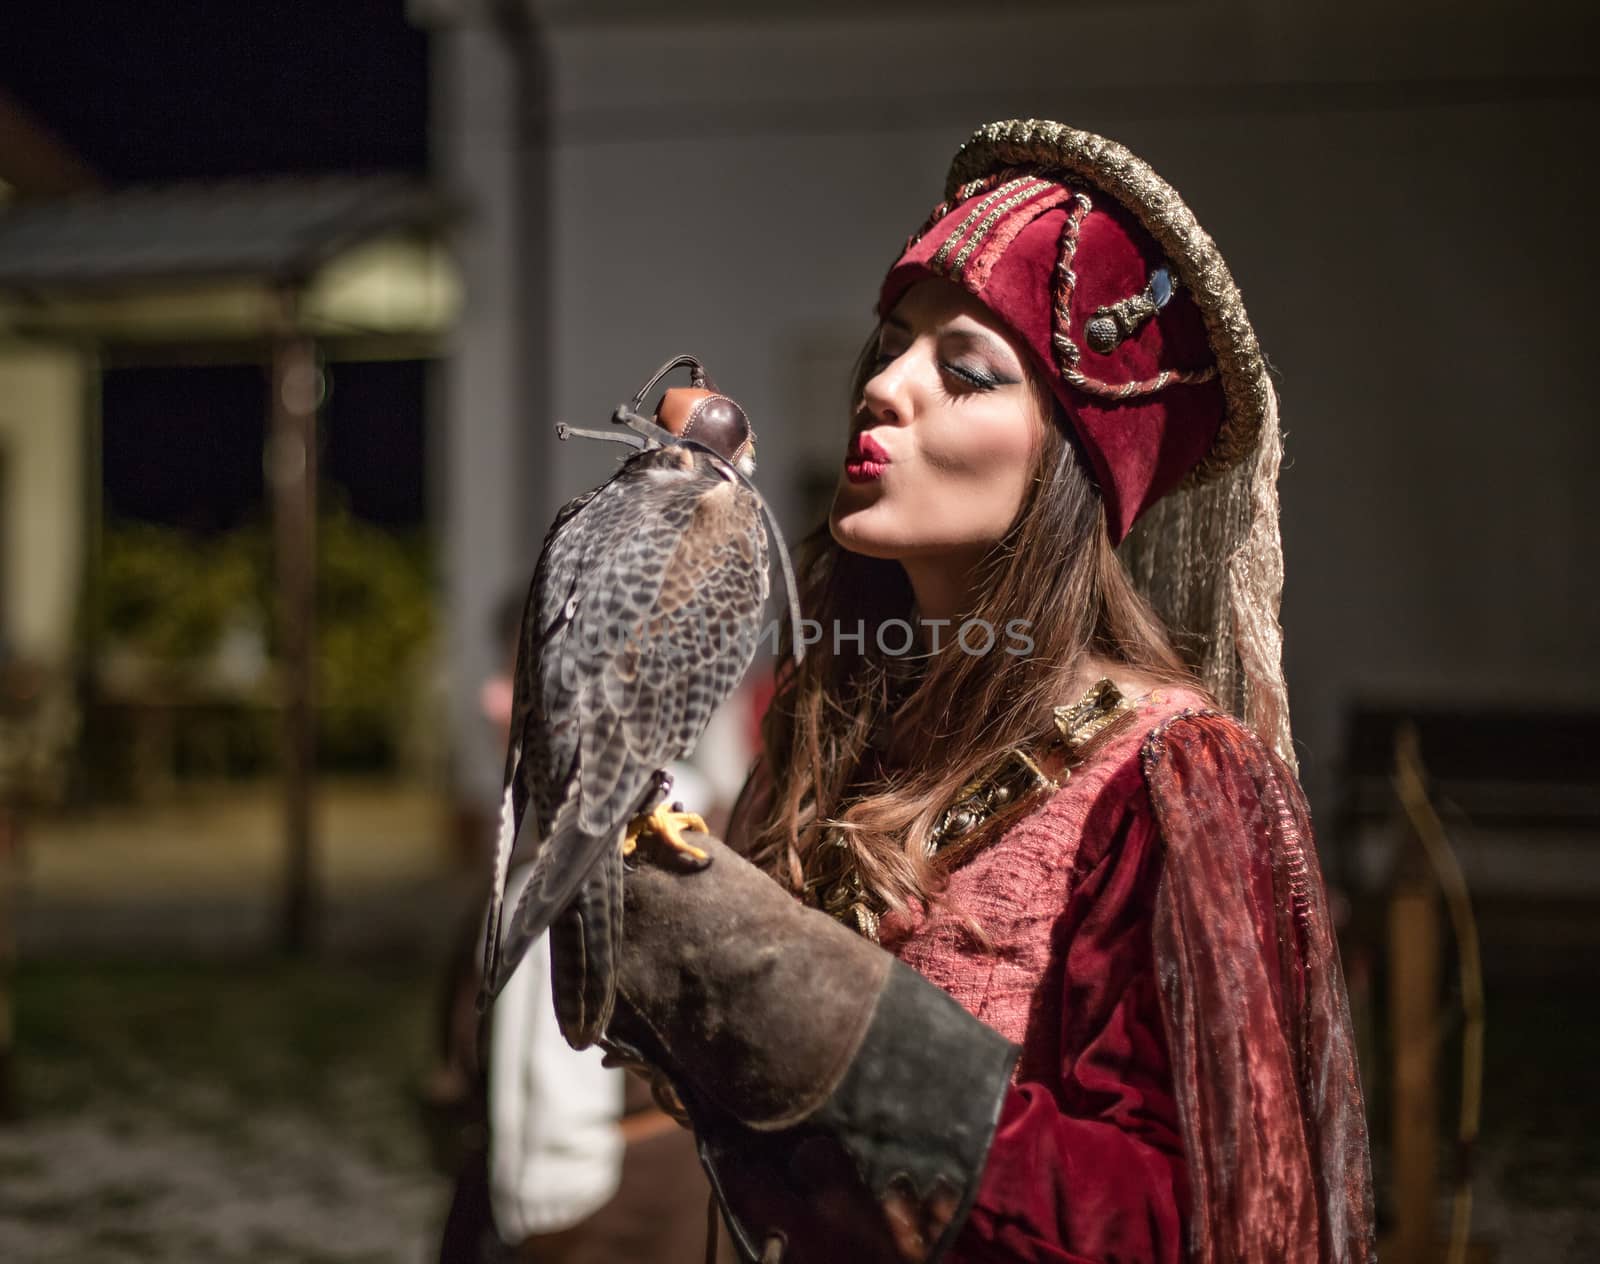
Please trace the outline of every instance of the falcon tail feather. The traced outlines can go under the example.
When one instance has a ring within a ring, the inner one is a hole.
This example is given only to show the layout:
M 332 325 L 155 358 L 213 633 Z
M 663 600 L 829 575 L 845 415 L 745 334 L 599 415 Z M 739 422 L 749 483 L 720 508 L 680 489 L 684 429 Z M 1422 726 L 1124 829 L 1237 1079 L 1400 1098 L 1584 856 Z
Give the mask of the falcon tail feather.
M 603 861 L 549 928 L 553 997 L 559 1026 L 565 1038 L 575 1048 L 584 1049 L 599 1040 L 611 1018 L 616 996 L 616 965 L 622 930 L 622 863 L 619 853 Z
M 580 854 L 593 855 L 602 836 L 591 836 L 580 830 L 574 822 L 560 828 L 541 843 L 530 874 L 503 933 L 504 941 L 499 950 L 499 974 L 489 998 L 497 995 L 526 952 L 529 945 L 547 930 L 558 914 L 570 903 L 589 873 L 587 865 L 574 865 L 559 875 L 554 872 L 554 861 Z M 611 840 L 620 834 L 624 823 L 603 832 L 604 839 Z

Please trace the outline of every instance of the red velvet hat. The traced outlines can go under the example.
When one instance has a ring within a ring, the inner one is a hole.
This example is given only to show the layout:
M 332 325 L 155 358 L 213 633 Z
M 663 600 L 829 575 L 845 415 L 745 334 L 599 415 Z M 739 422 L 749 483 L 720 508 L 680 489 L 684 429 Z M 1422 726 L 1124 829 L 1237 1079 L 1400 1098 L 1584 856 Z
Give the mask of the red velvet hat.
M 1017 120 L 985 125 L 958 151 L 947 179 L 946 197 L 911 240 L 883 283 L 877 311 L 886 316 L 907 288 L 928 276 L 949 279 L 978 297 L 1022 339 L 1046 374 L 1088 457 L 1104 498 L 1109 532 L 1116 544 L 1145 510 L 1177 486 L 1207 481 L 1253 450 L 1271 396 L 1256 339 L 1225 263 L 1180 197 L 1145 164 L 1117 143 L 1049 121 Z

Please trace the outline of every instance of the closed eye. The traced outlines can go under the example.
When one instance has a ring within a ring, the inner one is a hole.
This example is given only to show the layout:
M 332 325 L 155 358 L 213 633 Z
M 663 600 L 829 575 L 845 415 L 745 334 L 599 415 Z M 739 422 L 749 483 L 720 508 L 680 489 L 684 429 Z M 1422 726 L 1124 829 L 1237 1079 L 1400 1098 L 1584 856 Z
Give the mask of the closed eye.
M 981 390 L 990 390 L 1001 384 L 1001 379 L 980 368 L 972 366 L 947 362 L 942 365 L 943 370 L 971 388 Z

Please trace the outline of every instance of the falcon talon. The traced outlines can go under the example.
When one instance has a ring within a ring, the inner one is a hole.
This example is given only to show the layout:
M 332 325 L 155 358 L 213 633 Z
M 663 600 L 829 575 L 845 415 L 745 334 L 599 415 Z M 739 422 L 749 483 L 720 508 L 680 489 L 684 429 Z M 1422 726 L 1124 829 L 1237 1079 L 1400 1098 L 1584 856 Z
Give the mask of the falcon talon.
M 673 850 L 699 861 L 709 860 L 708 854 L 685 839 L 684 833 L 690 831 L 709 834 L 709 829 L 702 817 L 696 813 L 686 812 L 677 806 L 670 809 L 663 805 L 646 814 L 636 817 L 630 823 L 623 846 L 625 855 L 631 854 L 641 836 L 648 832 Z

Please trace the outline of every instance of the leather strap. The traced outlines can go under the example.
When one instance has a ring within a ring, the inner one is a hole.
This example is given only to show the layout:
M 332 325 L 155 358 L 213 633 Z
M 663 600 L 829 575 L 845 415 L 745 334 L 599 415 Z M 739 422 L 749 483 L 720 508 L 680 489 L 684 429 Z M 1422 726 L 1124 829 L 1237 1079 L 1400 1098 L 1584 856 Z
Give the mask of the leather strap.
M 631 404 L 632 411 L 639 412 L 647 395 L 666 375 L 677 368 L 686 366 L 690 368 L 692 387 L 712 391 L 716 389 L 703 365 L 695 356 L 682 354 L 669 359 L 649 378 L 632 399 Z

